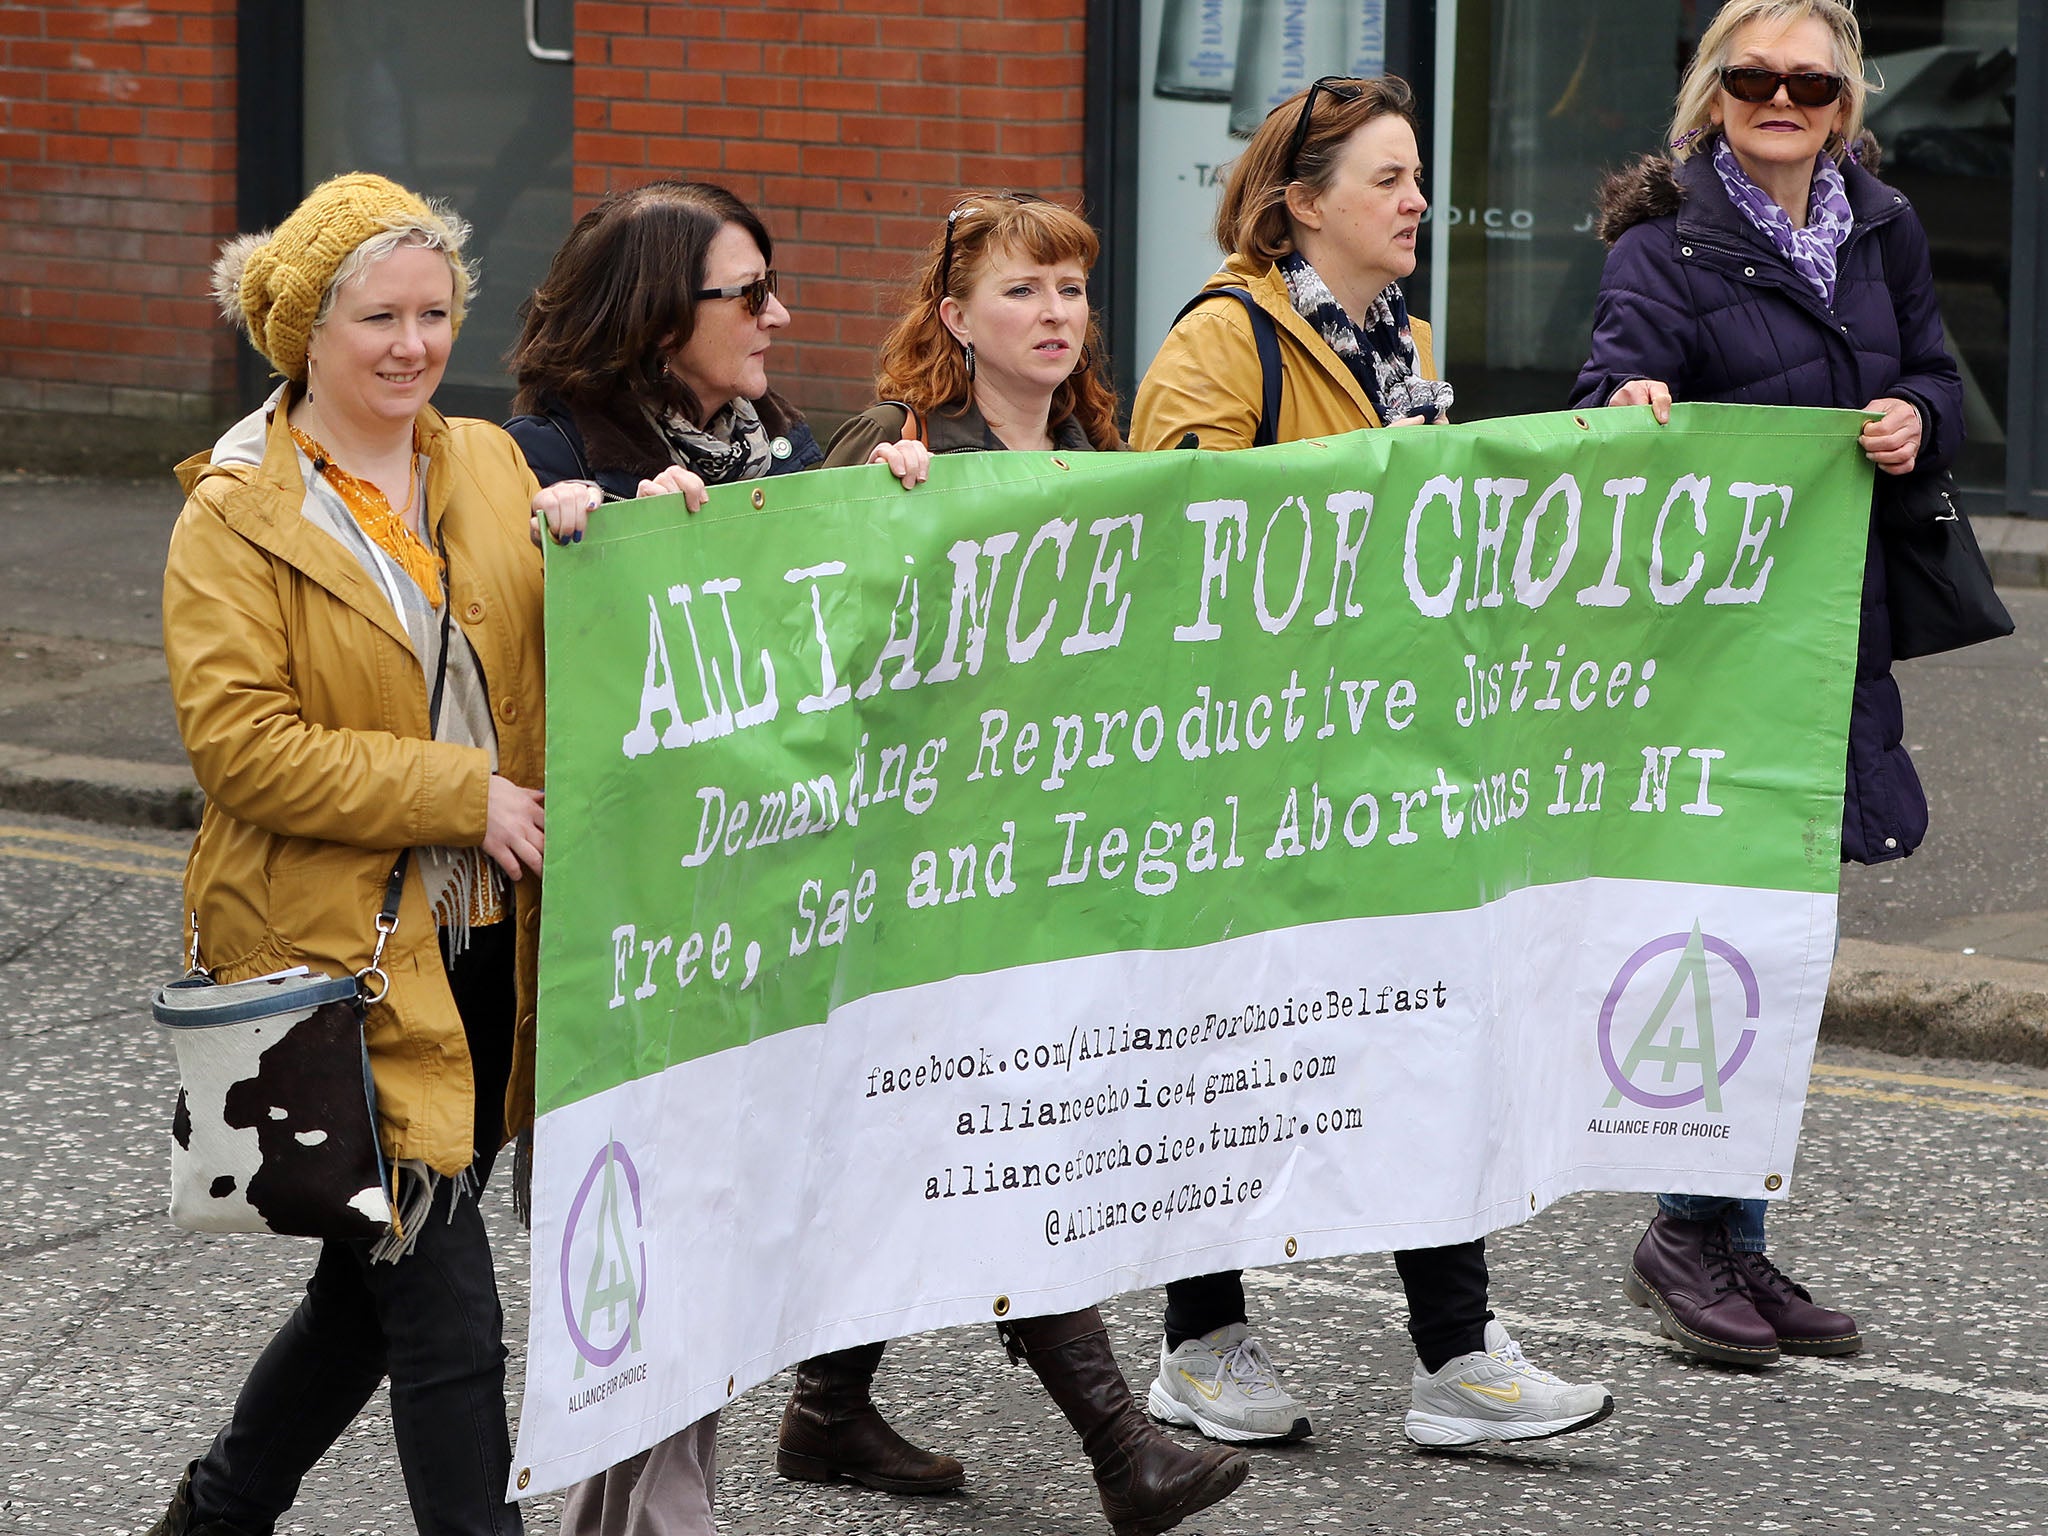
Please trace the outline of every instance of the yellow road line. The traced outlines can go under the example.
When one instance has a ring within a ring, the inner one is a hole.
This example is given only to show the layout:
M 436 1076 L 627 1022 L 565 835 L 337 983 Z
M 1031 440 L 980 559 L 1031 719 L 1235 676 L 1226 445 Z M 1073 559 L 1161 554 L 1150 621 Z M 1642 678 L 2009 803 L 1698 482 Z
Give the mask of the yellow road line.
M 1831 1066 L 1816 1064 L 1812 1070 L 1814 1077 L 1845 1078 L 1864 1081 L 1946 1089 L 1957 1092 L 2048 1099 L 2048 1089 L 2035 1088 L 1965 1079 L 1954 1079 L 1921 1074 L 1872 1069 Z
M 0 823 L 0 839 L 25 839 L 33 841 L 45 841 L 154 858 L 173 859 L 182 864 L 187 856 L 187 850 L 128 840 L 36 828 L 16 824 Z
M 53 850 L 6 846 L 0 843 L 0 859 L 15 858 L 63 864 L 78 867 L 169 881 L 182 881 L 183 869 L 155 868 L 111 862 Z
M 2048 1109 L 2025 1104 L 1974 1101 L 1939 1097 L 1928 1094 L 1908 1093 L 1814 1083 L 1810 1091 L 1817 1094 L 1941 1109 L 1961 1113 L 1978 1113 L 2011 1117 L 2048 1119 Z

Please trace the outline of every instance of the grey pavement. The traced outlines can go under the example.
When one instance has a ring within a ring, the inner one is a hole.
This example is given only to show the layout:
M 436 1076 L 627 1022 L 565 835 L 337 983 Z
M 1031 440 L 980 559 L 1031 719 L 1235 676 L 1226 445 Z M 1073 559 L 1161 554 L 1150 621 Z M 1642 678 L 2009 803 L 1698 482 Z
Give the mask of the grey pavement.
M 1410 1355 L 1393 1266 L 1381 1255 L 1295 1265 L 1250 1277 L 1253 1317 L 1317 1424 L 1306 1444 L 1253 1451 L 1253 1476 L 1232 1499 L 1181 1528 L 1211 1536 L 1330 1531 L 1412 1536 L 1720 1536 L 1740 1532 L 2037 1536 L 2048 1527 L 2048 1380 L 2040 1369 L 2040 1321 L 2048 1315 L 2048 1179 L 2042 1172 L 2048 1069 L 1891 1055 L 1827 1044 L 1816 1067 L 1794 1195 L 1772 1211 L 1772 1250 L 1787 1269 L 1860 1318 L 1869 1346 L 1853 1359 L 1792 1361 L 1758 1373 L 1695 1364 L 1652 1335 L 1618 1291 L 1619 1268 L 1647 1213 L 1644 1197 L 1578 1196 L 1490 1239 L 1496 1308 L 1535 1360 L 1569 1377 L 1608 1382 L 1618 1410 L 1598 1428 L 1510 1453 L 1447 1456 L 1416 1452 L 1400 1436 Z M 177 1233 L 163 1216 L 172 1065 L 142 1009 L 146 987 L 174 967 L 181 835 L 0 811 L 0 1287 L 0 1536 L 142 1532 L 156 1517 L 183 1462 L 203 1449 L 256 1352 L 291 1305 L 313 1258 L 309 1243 Z M 727 1533 L 1104 1536 L 1075 1443 L 1026 1372 L 1009 1368 L 986 1327 L 902 1340 L 886 1361 L 876 1392 L 887 1413 L 970 1467 L 962 1495 L 924 1501 L 777 1481 L 771 1452 L 786 1376 L 743 1395 L 721 1423 L 718 1502 Z M 411 1529 L 382 1393 L 306 1483 L 283 1532 L 382 1536 Z M 526 1245 L 497 1190 L 487 1196 L 517 1374 L 526 1316 Z M 1153 1364 L 1160 1297 L 1147 1291 L 1106 1308 L 1125 1372 L 1142 1386 Z M 528 1505 L 528 1530 L 557 1530 L 557 1502 Z

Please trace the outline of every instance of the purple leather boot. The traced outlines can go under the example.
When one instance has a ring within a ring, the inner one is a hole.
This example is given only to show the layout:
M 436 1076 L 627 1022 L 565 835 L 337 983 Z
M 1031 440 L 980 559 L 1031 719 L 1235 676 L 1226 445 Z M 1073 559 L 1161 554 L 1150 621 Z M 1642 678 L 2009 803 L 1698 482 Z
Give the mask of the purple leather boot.
M 1623 1287 L 1629 1299 L 1656 1312 L 1665 1334 L 1693 1354 L 1730 1364 L 1760 1366 L 1775 1363 L 1781 1355 L 1778 1334 L 1756 1307 L 1722 1221 L 1695 1222 L 1671 1217 L 1658 1212 L 1635 1250 Z

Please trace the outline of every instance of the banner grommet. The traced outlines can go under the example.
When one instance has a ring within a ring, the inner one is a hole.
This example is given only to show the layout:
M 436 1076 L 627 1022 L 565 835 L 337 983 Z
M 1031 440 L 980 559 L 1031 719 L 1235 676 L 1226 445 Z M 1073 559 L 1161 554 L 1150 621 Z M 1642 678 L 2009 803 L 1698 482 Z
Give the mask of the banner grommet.
M 994 1300 L 992 1309 L 995 1317 L 1006 1317 L 1011 1307 L 1010 1299 L 1006 1296 L 998 1296 Z
M 1296 1239 L 1290 1236 L 1285 1242 L 1284 1251 L 1288 1258 L 1294 1258 L 1298 1252 L 1298 1244 Z

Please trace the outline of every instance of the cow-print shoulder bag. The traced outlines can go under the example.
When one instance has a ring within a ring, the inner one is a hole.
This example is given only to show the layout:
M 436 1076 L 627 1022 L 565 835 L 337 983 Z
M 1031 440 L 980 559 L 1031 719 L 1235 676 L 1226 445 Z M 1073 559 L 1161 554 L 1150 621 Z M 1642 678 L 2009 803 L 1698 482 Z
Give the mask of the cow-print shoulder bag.
M 394 1225 L 393 1197 L 377 1133 L 375 1091 L 364 1035 L 364 1015 L 389 987 L 380 962 L 397 917 L 411 851 L 402 849 L 388 879 L 369 963 L 352 976 L 330 977 L 301 966 L 239 982 L 217 984 L 201 961 L 197 913 L 192 914 L 187 975 L 155 990 L 151 1013 L 174 1045 L 180 1080 L 173 1116 L 171 1220 L 186 1231 L 257 1232 L 376 1242 Z M 430 695 L 430 740 L 436 735 L 445 681 L 452 593 L 443 590 L 440 657 Z

